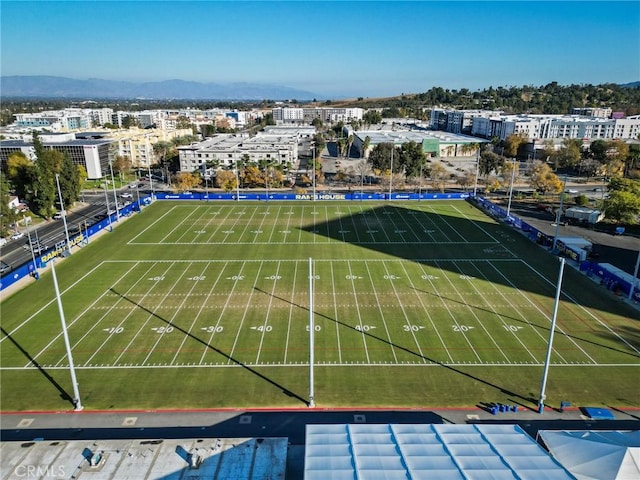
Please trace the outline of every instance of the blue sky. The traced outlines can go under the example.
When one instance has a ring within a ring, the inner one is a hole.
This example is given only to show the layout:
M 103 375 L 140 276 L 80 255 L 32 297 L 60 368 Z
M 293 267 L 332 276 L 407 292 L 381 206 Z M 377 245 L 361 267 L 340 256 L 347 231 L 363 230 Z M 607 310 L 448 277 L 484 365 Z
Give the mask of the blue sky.
M 240 82 L 276 84 L 307 90 L 322 96 L 358 96 L 371 97 L 423 92 L 433 87 L 476 90 L 490 86 L 543 85 L 554 80 L 563 85 L 585 83 L 623 83 L 640 80 L 640 1 L 611 2 L 574 2 L 450 1 L 432 2 L 410 1 L 305 2 L 181 1 L 105 2 L 81 1 L 50 2 L 2 0 L 0 7 L 1 75 L 53 75 L 80 79 L 99 78 L 112 80 L 151 81 L 174 79 L 221 83 Z

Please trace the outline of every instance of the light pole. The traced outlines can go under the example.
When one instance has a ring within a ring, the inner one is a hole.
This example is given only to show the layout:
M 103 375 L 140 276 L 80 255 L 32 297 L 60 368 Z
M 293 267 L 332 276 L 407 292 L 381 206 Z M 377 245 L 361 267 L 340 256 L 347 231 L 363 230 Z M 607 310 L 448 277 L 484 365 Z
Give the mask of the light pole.
M 151 196 L 152 202 L 154 199 L 154 190 L 152 177 L 150 167 L 150 163 L 148 159 L 147 160 L 148 173 L 149 183 L 150 181 Z
M 639 249 L 633 276 L 631 283 L 628 299 L 630 302 L 633 298 L 634 289 L 638 281 L 638 277 L 637 279 L 638 272 L 640 265 L 640 251 Z
M 54 265 L 55 263 L 55 259 L 51 259 L 51 268 L 54 285 L 61 323 L 64 341 L 69 363 L 73 391 L 74 393 L 74 397 L 72 401 L 74 405 L 74 410 L 79 411 L 83 410 L 77 382 L 71 348 L 62 304 Z
M 507 218 L 509 217 L 510 213 L 510 209 L 512 200 L 512 196 L 515 179 L 516 164 L 516 160 L 514 157 L 513 164 L 512 174 L 509 194 L 507 212 Z
M 58 193 L 61 211 L 63 222 L 65 233 L 67 250 L 69 255 L 71 254 L 70 242 L 67 223 L 66 218 L 66 210 L 63 201 L 59 180 L 59 174 L 56 173 L 55 176 Z
M 112 228 L 111 216 L 108 199 L 107 190 L 108 187 L 106 182 L 106 178 L 105 177 L 104 192 L 105 196 L 105 200 L 107 215 L 110 231 L 112 231 L 113 227 Z
M 313 299 L 314 295 L 313 288 L 314 284 L 313 261 L 311 257 L 309 257 L 309 340 L 310 344 L 309 357 L 310 368 L 309 375 L 309 407 L 315 407 L 314 396 L 314 332 L 315 328 L 314 321 L 314 310 Z
M 28 225 L 29 225 L 31 219 L 29 216 L 29 222 L 27 222 L 27 217 L 24 217 L 24 220 L 27 231 L 28 238 L 33 264 L 33 268 L 34 272 L 37 272 L 37 268 L 34 251 L 33 250 L 33 245 L 31 239 L 29 227 Z
M 316 199 L 316 167 L 315 163 L 316 155 L 315 146 L 315 142 L 312 142 L 312 191 L 313 195 L 312 196 L 312 200 L 315 201 Z
M 111 174 L 112 186 L 114 196 L 114 200 L 116 212 L 116 221 L 119 221 L 120 218 L 116 191 L 115 186 L 115 180 L 112 167 L 112 163 L 113 162 L 109 161 L 109 165 Z
M 476 156 L 476 164 L 475 177 L 473 195 L 475 198 L 477 194 L 478 178 L 479 170 L 480 152 L 480 148 L 478 148 Z
M 389 189 L 389 200 L 391 200 L 392 187 L 393 175 L 393 163 L 394 155 L 395 145 L 392 141 L 391 153 L 390 162 L 390 168 Z
M 240 197 L 240 176 L 239 172 L 238 161 L 236 152 L 234 152 L 235 157 L 236 175 L 236 199 L 239 203 Z
M 563 206 L 564 196 L 566 185 L 566 174 L 564 179 L 561 192 L 559 208 L 556 217 L 556 222 L 554 238 L 551 251 L 555 253 L 558 238 L 560 222 Z

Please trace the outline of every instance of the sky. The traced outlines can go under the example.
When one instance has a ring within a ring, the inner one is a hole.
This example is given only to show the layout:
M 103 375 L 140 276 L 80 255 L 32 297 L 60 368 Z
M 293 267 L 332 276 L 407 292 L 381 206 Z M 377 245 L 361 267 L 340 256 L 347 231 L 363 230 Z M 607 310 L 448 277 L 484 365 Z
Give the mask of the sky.
M 640 1 L 607 2 L 585 1 L 535 1 L 531 2 L 395 1 L 293 1 L 157 1 L 0 1 L 0 70 L 2 75 L 48 75 L 83 79 L 94 78 L 131 81 L 158 81 L 172 79 L 218 83 L 246 82 L 287 86 L 311 92 L 323 97 L 376 97 L 425 92 L 433 87 L 477 90 L 493 86 L 540 86 L 555 81 L 562 85 L 579 84 L 626 83 L 640 80 Z

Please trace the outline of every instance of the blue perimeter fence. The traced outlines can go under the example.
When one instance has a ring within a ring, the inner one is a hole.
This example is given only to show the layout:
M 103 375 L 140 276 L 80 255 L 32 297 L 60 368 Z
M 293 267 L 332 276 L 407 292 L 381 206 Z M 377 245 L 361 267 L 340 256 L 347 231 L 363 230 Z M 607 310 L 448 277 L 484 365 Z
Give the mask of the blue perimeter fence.
M 480 207 L 492 217 L 504 222 L 525 233 L 530 240 L 545 247 L 552 247 L 553 237 L 545 234 L 514 215 L 508 215 L 505 209 L 482 197 L 473 196 L 467 193 L 367 193 L 361 192 L 337 193 L 204 193 L 175 194 L 159 192 L 154 195 L 156 200 L 236 201 L 290 201 L 331 200 L 361 201 L 368 200 L 378 201 L 391 200 L 461 200 L 468 199 Z M 556 245 L 558 252 L 572 260 L 589 276 L 595 275 L 601 279 L 601 283 L 609 287 L 618 289 L 628 295 L 632 285 L 629 281 L 595 262 L 583 260 L 583 252 L 557 240 Z M 39 279 L 38 269 L 44 268 L 50 260 L 65 253 L 66 242 L 60 242 L 52 248 L 38 255 L 34 262 L 30 261 L 12 271 L 0 279 L 0 291 L 9 287 L 28 275 Z M 70 238 L 71 245 L 81 247 L 89 244 L 90 238 L 106 228 L 112 230 L 118 214 L 114 213 L 80 233 Z M 148 205 L 152 202 L 152 196 L 147 196 L 121 209 L 118 215 L 126 217 L 141 210 L 141 206 Z M 640 291 L 636 290 L 634 294 L 634 301 L 640 301 Z

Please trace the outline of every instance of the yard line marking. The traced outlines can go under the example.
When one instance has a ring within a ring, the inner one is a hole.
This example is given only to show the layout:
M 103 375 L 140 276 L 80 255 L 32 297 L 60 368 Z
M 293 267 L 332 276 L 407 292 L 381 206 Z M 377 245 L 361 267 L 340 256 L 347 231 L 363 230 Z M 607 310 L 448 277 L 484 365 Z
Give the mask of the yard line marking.
M 501 244 L 501 242 L 483 228 L 477 220 L 471 218 L 466 214 L 457 209 L 457 207 L 454 207 L 458 212 L 462 214 L 465 219 L 471 222 L 473 226 L 474 226 L 483 232 L 485 235 L 494 240 L 495 243 Z M 514 254 L 506 247 L 503 248 L 507 249 L 514 257 L 515 258 L 520 258 Z
M 491 340 L 494 345 L 500 352 L 507 362 L 511 361 L 510 360 L 491 334 L 486 327 L 483 322 L 481 322 L 476 313 L 469 305 L 465 303 L 467 305 L 467 309 L 472 315 L 476 319 L 477 323 L 481 326 L 484 331 Z M 463 300 L 463 296 L 456 287 L 449 277 L 446 278 L 450 283 L 453 288 L 456 292 L 456 294 L 460 296 L 461 300 Z M 453 262 L 453 264 L 460 274 L 464 274 L 463 270 L 458 266 L 458 262 Z M 477 292 L 476 288 L 472 281 L 470 281 L 472 288 Z
M 207 341 L 200 359 L 199 365 L 202 365 L 204 358 L 209 351 L 212 342 L 216 331 L 220 324 L 227 308 L 243 273 L 246 262 L 242 262 L 240 269 L 238 273 L 235 277 L 233 285 L 221 310 L 215 325 L 216 327 L 209 337 Z M 235 263 L 237 262 L 225 261 L 225 265 L 220 270 L 220 278 L 222 278 L 223 272 L 226 270 L 230 263 Z
M 403 214 L 399 216 L 403 222 L 411 232 L 412 234 L 415 238 L 414 242 L 421 242 L 422 238 L 414 229 L 415 221 L 411 222 L 409 222 L 407 216 L 408 218 L 409 214 L 405 215 L 406 214 Z M 417 212 L 417 211 L 412 209 L 410 215 L 412 218 Z
M 232 213 L 234 208 L 233 206 L 221 206 L 217 211 L 219 212 L 226 211 L 226 214 L 222 220 L 219 215 L 212 215 L 212 223 L 216 226 L 206 241 L 207 244 L 216 243 L 225 243 L 223 242 L 213 242 L 212 239 L 216 237 L 221 229 L 228 225 L 229 221 L 229 217 Z
M 168 243 L 167 240 L 173 233 L 180 228 L 184 228 L 184 224 L 189 220 L 191 216 L 195 214 L 198 208 L 194 209 L 191 209 L 185 217 L 181 217 L 181 221 L 176 224 L 164 237 L 160 239 L 159 244 Z M 173 211 L 175 207 L 170 210 Z
M 541 314 L 544 320 L 548 320 L 547 316 L 543 313 L 533 301 L 525 294 L 504 274 L 494 264 L 494 262 L 489 262 L 489 264 L 504 280 L 507 283 L 522 297 Z M 518 313 L 522 320 L 528 324 L 534 332 L 538 335 L 545 345 L 548 343 L 548 339 L 543 336 L 539 331 L 521 312 L 522 311 L 514 306 L 513 311 Z M 566 363 L 566 359 L 558 350 L 554 353 Z
M 401 265 L 402 265 L 405 275 L 408 279 L 414 291 L 416 296 L 421 304 L 424 311 L 432 326 L 434 331 L 439 339 L 448 357 L 450 362 L 454 362 L 450 352 L 445 343 L 428 309 L 424 304 L 422 297 L 418 294 L 418 290 L 411 279 L 411 277 L 405 267 L 404 261 Z M 424 269 L 422 264 L 420 264 L 420 268 L 424 274 Z
M 233 361 L 234 352 L 240 335 L 242 331 L 242 327 L 244 323 L 250 308 L 252 298 L 256 289 L 257 282 L 261 278 L 261 274 L 263 266 L 263 262 L 261 262 L 258 268 L 258 270 L 255 276 L 255 279 L 250 292 L 249 297 L 246 302 L 244 311 L 241 319 L 239 324 L 237 328 L 237 332 L 231 349 L 228 355 L 227 365 Z
M 439 221 L 443 223 L 452 231 L 459 237 L 462 239 L 460 240 L 466 241 L 466 238 L 455 228 L 448 222 L 446 218 L 440 211 L 436 211 L 434 207 L 432 206 L 428 206 L 429 209 L 431 213 L 436 215 Z
M 505 328 L 506 331 L 511 334 L 529 354 L 534 361 L 538 361 L 535 356 L 527 346 L 515 332 L 507 328 L 508 324 L 505 320 L 503 315 L 498 313 L 491 302 L 485 302 L 486 306 L 482 308 L 490 309 L 497 317 Z M 519 312 L 502 292 L 496 287 L 495 283 L 489 280 L 475 262 L 471 264 L 475 269 L 478 275 L 482 276 L 501 297 L 509 303 L 514 312 Z M 485 299 L 485 295 L 477 288 L 474 282 L 470 282 L 475 291 L 477 292 L 480 299 Z
M 273 236 L 276 231 L 280 228 L 279 222 L 281 217 L 282 206 L 278 206 L 277 212 L 275 216 L 275 220 L 271 224 L 271 232 L 270 230 L 268 241 L 265 243 L 269 244 L 273 244 Z
M 104 292 L 97 298 L 86 308 L 70 322 L 68 324 L 68 329 L 81 320 L 86 312 L 92 309 L 104 296 L 108 294 L 108 290 Z M 62 335 L 62 330 L 46 345 L 42 348 L 40 352 L 32 356 L 33 360 L 29 361 L 26 365 L 28 365 L 34 361 L 55 343 Z M 87 333 L 70 348 L 75 349 L 77 346 L 88 333 L 95 327 L 98 322 L 95 323 Z M 61 361 L 66 360 L 66 352 L 57 363 L 53 365 L 58 365 Z M 136 265 L 134 264 L 128 271 L 127 273 L 131 271 Z M 105 316 L 109 313 L 107 312 Z
M 194 212 L 200 212 L 200 215 L 194 220 L 189 223 L 189 227 L 184 229 L 182 233 L 173 243 L 179 242 L 187 235 L 192 234 L 192 229 L 200 224 L 200 221 L 207 212 L 208 208 L 205 206 L 200 205 L 194 208 Z M 193 239 L 189 242 L 189 243 L 193 243 Z M 185 221 L 186 224 L 186 218 Z
M 196 287 L 198 282 L 192 282 L 192 286 L 189 290 L 188 295 L 184 297 L 182 301 L 174 313 L 168 321 L 163 319 L 169 326 L 173 326 L 173 322 L 180 312 L 184 304 L 189 298 L 191 293 Z M 148 360 L 153 353 L 157 346 L 166 335 L 168 330 L 166 328 L 159 334 L 157 339 L 150 350 L 147 355 L 141 363 L 146 364 Z M 187 267 L 180 276 L 178 281 L 174 283 L 174 287 L 183 278 L 186 273 L 188 269 Z M 200 276 L 206 271 L 206 267 L 201 271 Z M 161 300 L 160 304 L 162 304 L 167 297 L 166 296 Z
M 380 299 L 376 289 L 372 273 L 367 262 L 364 263 L 368 274 L 370 283 L 381 317 L 387 337 L 390 346 L 393 354 L 394 360 L 397 364 L 398 360 L 394 344 L 386 321 L 383 313 L 383 309 L 380 303 Z M 397 293 L 393 280 L 391 284 L 397 299 L 399 305 L 402 310 L 406 322 L 409 323 L 407 319 L 406 313 Z M 421 356 L 424 360 L 424 357 L 414 335 L 414 340 Z M 389 273 L 385 262 L 383 264 L 385 272 Z
M 426 211 L 426 207 L 422 207 L 417 210 L 421 213 L 420 217 L 425 220 L 428 225 L 436 229 L 446 240 L 446 242 L 438 239 L 433 235 L 432 235 L 431 231 L 425 228 L 424 231 L 426 233 L 433 239 L 433 243 L 448 243 L 452 243 L 452 241 L 446 233 L 442 229 L 440 225 L 435 220 L 432 216 L 430 212 Z M 421 221 L 421 225 L 424 227 L 425 226 Z
M 174 206 L 149 225 L 149 226 L 145 228 L 132 238 L 128 243 L 137 243 L 136 240 L 138 238 L 142 235 L 147 231 L 152 228 L 157 224 L 164 221 L 165 219 L 177 206 Z M 158 243 L 153 243 L 156 244 Z
M 253 224 L 253 220 L 256 215 L 257 214 L 260 207 L 253 207 L 253 212 L 247 221 L 245 227 L 240 234 L 239 239 L 244 239 L 248 228 L 250 228 Z M 264 221 L 264 217 L 262 217 L 262 221 Z M 251 243 L 253 242 L 249 242 L 247 243 Z
M 95 328 L 99 328 L 101 322 L 115 309 L 122 299 L 123 298 L 119 298 L 116 303 L 107 309 L 105 312 L 85 333 L 72 347 L 72 349 L 76 349 L 86 337 L 88 337 L 93 334 Z M 107 289 L 101 294 L 99 298 L 76 317 L 79 319 L 83 318 L 84 314 L 89 310 L 93 308 L 99 299 L 101 299 L 111 291 L 111 289 Z M 129 288 L 128 293 L 142 281 L 147 278 L 147 276 L 154 266 L 152 264 L 139 279 Z M 127 276 L 138 264 L 136 261 L 132 266 L 120 279 Z M 108 336 L 113 335 L 116 328 L 122 326 L 122 320 Z M 87 364 L 93 356 L 83 362 Z M 64 359 L 67 359 L 65 354 L 58 363 Z M 96 349 L 93 355 L 97 353 Z
M 388 235 L 387 235 L 385 226 L 383 220 L 379 218 L 378 209 L 374 209 L 371 211 L 373 211 L 375 218 L 377 222 L 380 226 L 380 228 L 385 237 L 386 237 L 387 241 L 386 243 L 390 243 L 391 241 Z M 382 209 L 383 210 L 383 214 L 388 211 L 387 210 L 385 205 Z M 381 243 L 385 243 L 383 242 L 378 242 Z
M 455 325 L 460 328 L 460 325 L 449 307 L 448 302 L 445 302 L 444 298 L 440 295 L 436 293 L 437 298 L 439 298 L 443 305 L 446 309 Z M 463 337 L 466 341 L 472 350 L 478 361 L 482 361 L 478 353 L 473 346 L 466 333 L 464 330 L 460 329 L 460 333 L 462 333 Z M 443 270 L 439 265 L 437 261 L 435 261 L 434 266 L 439 269 L 439 277 L 445 277 L 447 281 L 451 284 L 451 281 Z M 438 290 L 435 286 L 432 279 L 428 278 L 429 283 L 435 292 L 438 292 Z
M 361 335 L 365 352 L 367 364 L 370 363 L 370 359 L 368 350 L 367 345 L 366 338 L 363 326 L 362 317 L 357 296 L 357 293 L 353 279 L 351 281 L 353 293 L 354 300 L 357 312 L 358 319 L 358 323 L 360 327 L 361 331 Z M 349 274 L 353 277 L 351 265 L 350 260 L 347 264 Z M 333 278 L 332 281 L 336 281 Z
M 288 354 L 290 338 L 291 338 L 291 328 L 293 316 L 293 310 L 295 306 L 295 290 L 298 268 L 299 263 L 297 261 L 294 265 L 293 280 L 290 296 L 289 303 L 289 311 L 287 328 L 287 332 L 285 344 L 284 359 L 284 363 L 286 363 Z
M 188 335 L 185 335 L 182 341 L 178 347 L 172 359 L 169 363 L 170 365 L 174 365 L 177 358 L 182 348 L 191 334 L 192 331 L 196 323 L 199 319 L 207 304 L 209 302 L 213 292 L 218 284 L 222 274 L 222 268 L 218 272 L 218 276 L 211 286 L 208 293 L 205 298 L 197 312 L 192 323 L 187 331 Z M 204 271 L 208 270 L 208 264 L 207 266 Z M 214 331 L 211 333 L 215 333 L 216 329 L 214 327 Z
M 356 236 L 356 243 L 360 243 L 360 238 L 359 231 L 360 229 L 358 225 L 356 225 L 355 220 L 355 216 L 352 209 L 351 204 L 349 207 L 349 217 L 351 220 L 351 224 Z M 362 206 L 359 206 L 360 211 L 361 210 Z
M 335 277 L 333 266 L 334 262 L 329 263 L 332 281 L 331 283 L 333 299 L 334 315 L 334 319 L 338 320 L 338 311 L 335 286 L 336 282 L 334 281 Z M 342 355 L 340 337 L 339 321 L 335 322 L 337 347 L 339 362 L 342 363 Z
M 120 353 L 112 363 L 114 365 L 118 364 L 123 355 L 128 351 L 131 346 L 136 340 L 140 334 L 147 325 L 153 316 L 152 314 L 148 314 L 146 319 L 139 328 L 137 332 L 134 333 L 125 347 L 120 349 Z M 138 304 L 142 304 L 147 297 L 149 296 L 151 291 L 159 284 L 161 280 L 156 280 L 152 287 L 146 291 L 140 300 L 135 303 Z M 132 309 L 120 323 L 120 327 L 134 313 L 136 309 Z M 87 362 L 93 359 L 93 358 L 106 343 L 109 339 L 108 337 L 90 358 Z M 173 267 L 174 264 L 170 264 L 165 270 L 161 276 L 166 276 Z M 128 299 L 128 296 L 120 296 L 121 299 Z
M 115 308 L 120 302 L 128 299 L 127 294 L 142 281 L 147 278 L 147 273 L 153 268 L 153 264 L 138 281 L 123 295 L 119 295 L 118 299 L 113 307 L 109 309 L 108 313 L 112 313 Z M 122 355 L 126 352 L 137 337 L 137 333 L 135 332 L 125 347 L 120 349 L 120 354 L 110 363 L 114 365 L 118 364 Z M 88 363 L 92 361 L 94 357 L 98 354 L 111 338 L 112 334 L 111 333 L 85 362 Z M 153 285 L 145 293 L 138 303 L 141 303 L 153 290 L 160 282 L 162 280 L 155 280 Z M 134 313 L 135 309 L 131 309 L 123 319 L 119 322 L 117 326 L 122 326 L 129 318 Z M 160 277 L 166 275 L 171 269 L 171 265 L 168 266 Z M 142 329 L 146 323 L 145 321 L 143 327 L 139 327 Z M 113 291 L 110 288 L 109 291 Z
M 6 335 L 0 339 L 0 344 L 5 341 L 8 337 L 12 336 L 21 328 L 36 317 L 43 311 L 55 302 L 56 302 L 55 298 L 48 302 L 42 307 L 35 312 L 17 326 Z M 75 286 L 83 281 L 96 270 L 101 267 L 104 262 L 101 262 L 81 277 L 75 282 L 71 284 L 68 288 L 64 289 L 60 294 L 61 297 L 66 293 L 73 289 Z
M 271 312 L 272 305 L 274 296 L 275 296 L 276 286 L 279 280 L 273 280 L 272 290 L 269 296 L 269 301 L 267 306 L 266 311 L 265 319 L 263 323 L 263 331 L 261 332 L 261 336 L 256 357 L 255 364 L 259 364 L 259 359 L 264 341 L 269 320 L 269 316 Z M 279 275 L 281 263 L 279 261 L 276 270 L 276 277 Z

